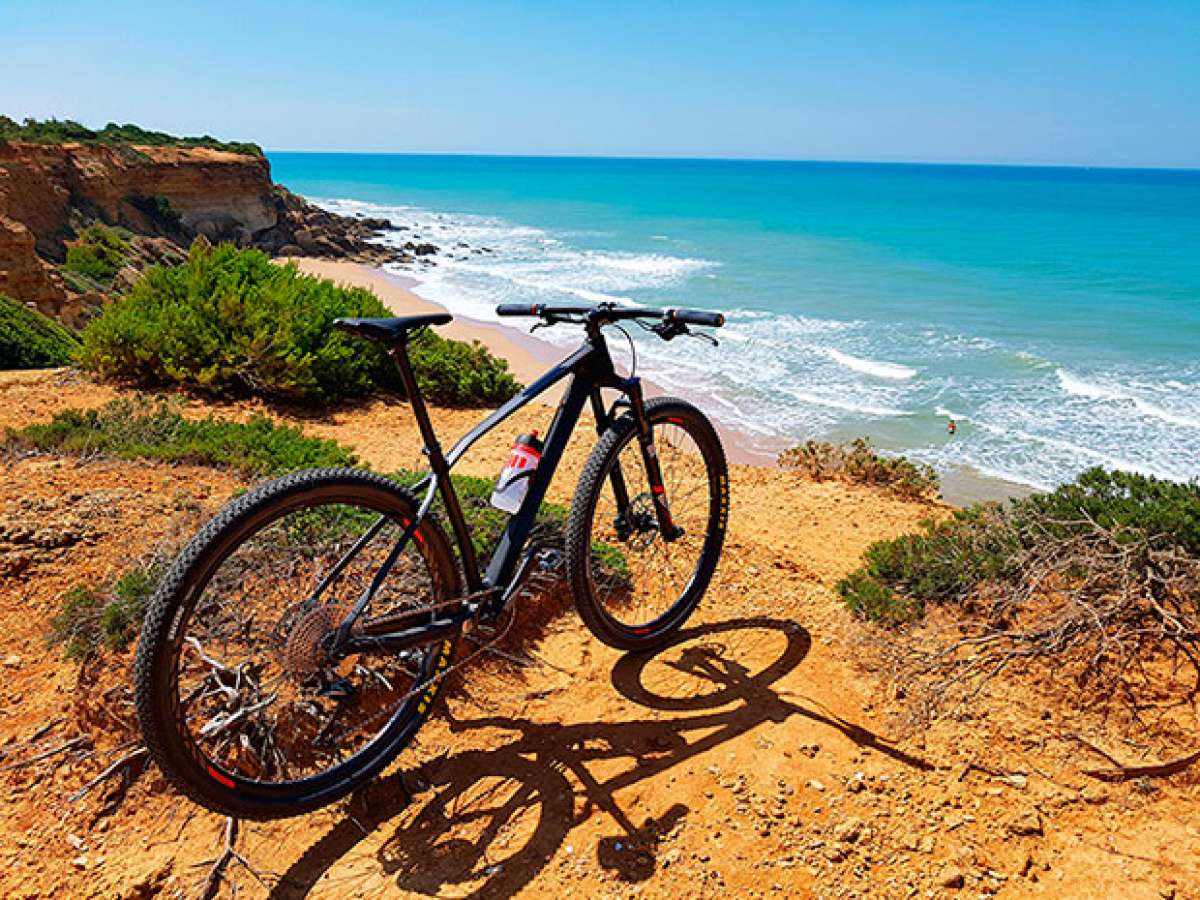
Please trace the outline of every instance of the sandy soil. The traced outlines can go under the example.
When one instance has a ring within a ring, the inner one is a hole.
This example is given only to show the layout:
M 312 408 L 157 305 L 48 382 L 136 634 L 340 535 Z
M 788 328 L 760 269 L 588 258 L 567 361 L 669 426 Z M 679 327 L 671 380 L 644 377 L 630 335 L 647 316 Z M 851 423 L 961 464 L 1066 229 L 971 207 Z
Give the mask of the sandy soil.
M 469 896 L 618 897 L 816 896 L 1195 897 L 1200 878 L 1199 790 L 1193 773 L 1111 786 L 1089 779 L 1080 770 L 1098 760 L 1067 739 L 1088 723 L 1018 692 L 990 698 L 966 717 L 904 735 L 890 724 L 898 703 L 864 667 L 863 627 L 848 616 L 831 589 L 871 541 L 903 532 L 941 507 L 897 500 L 874 489 L 804 482 L 790 472 L 734 466 L 729 540 L 716 581 L 680 642 L 647 659 L 619 655 L 594 641 L 571 611 L 553 620 L 544 636 L 524 649 L 534 666 L 476 669 L 386 775 L 361 798 L 288 823 L 243 826 L 239 847 L 258 875 L 234 862 L 221 895 L 291 897 Z M 196 897 L 220 848 L 223 821 L 178 799 L 151 770 L 128 786 L 113 779 L 73 804 L 69 797 L 119 755 L 131 734 L 120 658 L 101 676 L 67 662 L 44 642 L 46 624 L 69 585 L 114 575 L 165 535 L 185 534 L 244 484 L 227 473 L 201 468 L 40 456 L 8 457 L 0 467 L 0 655 L 5 703 L 0 708 L 0 886 L 7 897 Z M 415 431 L 405 404 L 375 401 L 321 418 L 292 418 L 305 429 L 350 443 L 372 465 L 387 469 L 417 463 Z M 66 373 L 0 379 L 0 428 L 44 419 L 61 407 L 98 405 L 117 393 Z M 466 470 L 493 475 L 514 432 L 550 416 L 538 407 L 471 454 Z M 555 499 L 568 499 L 593 436 L 581 427 L 555 486 Z M 446 440 L 479 418 L 474 411 L 436 411 Z M 219 406 L 224 415 L 248 415 L 256 404 Z M 193 400 L 187 408 L 198 415 L 215 407 Z

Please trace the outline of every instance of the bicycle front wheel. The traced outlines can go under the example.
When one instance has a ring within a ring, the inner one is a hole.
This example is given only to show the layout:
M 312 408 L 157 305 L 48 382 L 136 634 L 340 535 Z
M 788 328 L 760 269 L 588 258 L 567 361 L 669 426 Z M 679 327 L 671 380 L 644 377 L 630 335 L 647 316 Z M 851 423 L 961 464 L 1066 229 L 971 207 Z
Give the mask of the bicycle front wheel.
M 660 398 L 645 403 L 663 480 L 663 491 L 676 532 L 668 537 L 661 534 L 651 483 L 633 419 L 625 415 L 610 426 L 598 442 L 580 479 L 567 525 L 567 563 L 576 606 L 584 622 L 600 641 L 621 650 L 643 650 L 661 645 L 683 625 L 707 590 L 722 550 L 729 502 L 727 464 L 719 438 L 710 421 L 695 407 L 678 399 Z
M 160 769 L 189 797 L 215 812 L 261 820 L 296 815 L 335 801 L 376 775 L 407 744 L 427 715 L 453 652 L 453 640 L 439 640 L 400 654 L 329 654 L 337 630 L 364 592 L 375 589 L 355 628 L 366 628 L 446 603 L 460 594 L 457 568 L 445 534 L 428 518 L 401 550 L 398 541 L 418 510 L 414 498 L 390 480 L 367 472 L 341 469 L 300 472 L 266 484 L 232 502 L 195 537 L 166 574 L 148 609 L 135 664 L 137 710 L 144 739 Z M 385 578 L 378 575 L 392 558 Z

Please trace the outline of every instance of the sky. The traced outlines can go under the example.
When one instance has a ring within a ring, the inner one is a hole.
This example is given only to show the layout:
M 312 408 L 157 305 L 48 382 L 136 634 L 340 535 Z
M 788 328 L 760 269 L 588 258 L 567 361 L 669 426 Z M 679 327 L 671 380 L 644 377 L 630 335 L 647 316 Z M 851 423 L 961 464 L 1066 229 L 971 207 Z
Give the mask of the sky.
M 172 3 L 0 0 L 0 114 L 73 119 L 95 127 L 117 120 L 168 131 L 256 141 L 269 150 L 325 150 L 1200 167 L 1200 0 L 973 2 L 754 2 L 620 2 L 397 2 L 226 2 Z

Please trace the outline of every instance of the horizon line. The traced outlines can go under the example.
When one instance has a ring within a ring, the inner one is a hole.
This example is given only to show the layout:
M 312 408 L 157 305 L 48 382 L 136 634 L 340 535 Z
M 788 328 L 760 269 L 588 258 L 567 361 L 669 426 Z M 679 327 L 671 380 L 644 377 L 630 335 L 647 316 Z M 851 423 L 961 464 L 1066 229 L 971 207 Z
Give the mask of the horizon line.
M 1194 165 L 1034 162 L 989 162 L 952 160 L 819 159 L 815 158 L 699 156 L 563 153 L 519 153 L 456 151 L 428 151 L 264 148 L 264 153 L 303 153 L 337 155 L 367 155 L 421 157 L 470 157 L 504 159 L 548 159 L 638 161 L 795 163 L 819 165 L 944 166 L 987 168 L 1025 168 L 1133 171 L 1200 172 L 1200 162 Z

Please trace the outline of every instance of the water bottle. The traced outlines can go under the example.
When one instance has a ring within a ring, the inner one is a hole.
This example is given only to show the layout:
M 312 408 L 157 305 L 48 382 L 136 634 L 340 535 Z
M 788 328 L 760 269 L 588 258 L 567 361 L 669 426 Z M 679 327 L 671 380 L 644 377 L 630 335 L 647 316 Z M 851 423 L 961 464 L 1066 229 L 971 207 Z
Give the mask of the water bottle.
M 519 509 L 528 491 L 529 484 L 541 459 L 543 444 L 535 431 L 530 434 L 523 434 L 518 437 L 511 448 L 507 461 L 499 476 L 490 501 L 492 505 L 510 514 L 515 514 Z

